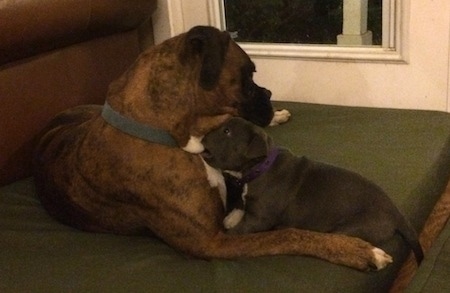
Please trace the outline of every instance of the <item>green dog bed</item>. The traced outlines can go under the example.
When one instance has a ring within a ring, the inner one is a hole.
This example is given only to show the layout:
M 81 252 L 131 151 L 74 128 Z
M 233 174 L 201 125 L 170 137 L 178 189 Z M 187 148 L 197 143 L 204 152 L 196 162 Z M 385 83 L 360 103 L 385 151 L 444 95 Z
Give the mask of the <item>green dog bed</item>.
M 449 276 L 450 270 L 450 222 L 449 220 L 436 241 L 432 246 L 423 263 L 417 272 L 413 280 L 405 292 L 408 293 L 431 292 L 435 293 L 444 292 L 450 292 L 450 280 Z
M 0 188 L 0 292 L 228 292 L 387 292 L 408 253 L 400 237 L 396 237 L 381 247 L 394 256 L 394 263 L 384 270 L 377 272 L 362 272 L 310 257 L 294 256 L 277 256 L 230 260 L 200 260 L 179 253 L 157 239 L 149 237 L 129 237 L 105 234 L 85 233 L 60 224 L 48 216 L 36 196 L 33 179 L 29 178 Z M 450 172 L 450 114 L 440 112 L 380 109 L 330 106 L 283 102 L 274 102 L 275 107 L 288 109 L 293 115 L 288 123 L 267 130 L 277 144 L 290 148 L 294 153 L 354 170 L 371 179 L 384 188 L 404 214 L 418 231 L 422 229 L 425 221 L 448 181 Z

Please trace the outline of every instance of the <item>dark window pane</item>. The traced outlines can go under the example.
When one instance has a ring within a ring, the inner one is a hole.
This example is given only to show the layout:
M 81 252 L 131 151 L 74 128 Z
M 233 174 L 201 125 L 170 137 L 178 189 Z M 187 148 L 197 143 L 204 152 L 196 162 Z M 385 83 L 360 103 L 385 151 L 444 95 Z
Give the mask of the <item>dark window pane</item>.
M 287 43 L 320 44 L 336 44 L 338 35 L 342 33 L 343 13 L 343 0 L 224 0 L 227 30 L 231 32 L 237 32 L 237 41 L 246 42 Z M 382 35 L 382 0 L 369 0 L 368 29 L 373 32 L 373 45 L 381 45 Z

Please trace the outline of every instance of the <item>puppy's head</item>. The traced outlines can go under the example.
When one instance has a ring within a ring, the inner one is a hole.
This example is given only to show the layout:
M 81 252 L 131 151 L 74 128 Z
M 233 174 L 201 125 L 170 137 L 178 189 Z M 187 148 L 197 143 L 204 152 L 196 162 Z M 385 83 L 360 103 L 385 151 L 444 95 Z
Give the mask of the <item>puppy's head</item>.
M 241 171 L 251 167 L 265 158 L 272 144 L 270 137 L 259 127 L 241 118 L 235 117 L 230 119 L 220 127 L 207 134 L 202 141 L 205 150 L 202 154 L 205 161 L 213 167 L 224 170 Z

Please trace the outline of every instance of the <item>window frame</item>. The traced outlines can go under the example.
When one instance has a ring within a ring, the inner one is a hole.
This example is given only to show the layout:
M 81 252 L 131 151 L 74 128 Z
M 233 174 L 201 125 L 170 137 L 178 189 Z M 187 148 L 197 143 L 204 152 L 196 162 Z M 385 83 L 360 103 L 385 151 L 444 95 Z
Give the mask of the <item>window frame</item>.
M 250 55 L 254 57 L 271 58 L 286 58 L 337 61 L 350 61 L 373 62 L 396 63 L 407 63 L 407 56 L 404 44 L 405 32 L 405 5 L 403 0 L 383 0 L 382 46 L 378 46 L 358 47 L 329 45 L 289 44 L 253 43 L 239 42 L 239 45 Z M 208 3 L 208 11 L 210 24 L 224 30 L 226 29 L 225 18 L 224 0 L 210 0 Z

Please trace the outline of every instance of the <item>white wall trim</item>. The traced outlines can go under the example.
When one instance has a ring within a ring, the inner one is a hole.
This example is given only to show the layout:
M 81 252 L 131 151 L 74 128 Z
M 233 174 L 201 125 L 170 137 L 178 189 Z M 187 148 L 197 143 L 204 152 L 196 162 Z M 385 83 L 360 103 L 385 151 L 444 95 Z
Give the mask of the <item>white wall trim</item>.
M 155 43 L 158 44 L 172 37 L 185 31 L 183 4 L 182 0 L 166 0 L 164 1 L 159 1 L 157 9 L 152 18 L 153 23 Z
M 219 0 L 213 1 L 215 0 L 209 0 L 207 1 L 208 9 L 209 25 L 214 26 L 222 30 L 226 27 L 224 14 L 225 9 L 224 8 L 223 1 Z
M 171 25 L 171 37 L 179 34 L 184 32 L 185 31 L 184 20 L 183 5 L 181 0 L 169 0 L 168 3 L 169 13 L 169 17 Z
M 450 112 L 450 25 L 449 25 L 448 44 L 447 50 L 448 52 L 447 56 L 448 60 L 448 64 L 447 67 L 448 71 L 447 76 L 447 91 L 446 96 L 447 108 L 447 112 Z
M 239 44 L 251 57 L 274 58 L 286 58 L 290 59 L 294 58 L 329 61 L 352 61 L 356 62 L 375 61 L 389 63 L 406 63 L 405 55 L 404 57 L 399 50 L 389 48 L 363 47 L 351 47 L 329 46 L 300 45 L 268 44 L 240 43 Z

